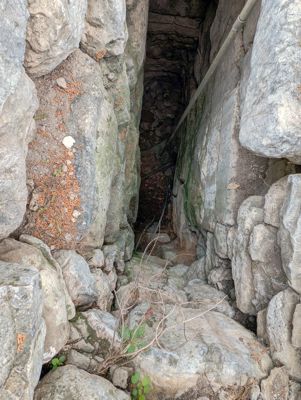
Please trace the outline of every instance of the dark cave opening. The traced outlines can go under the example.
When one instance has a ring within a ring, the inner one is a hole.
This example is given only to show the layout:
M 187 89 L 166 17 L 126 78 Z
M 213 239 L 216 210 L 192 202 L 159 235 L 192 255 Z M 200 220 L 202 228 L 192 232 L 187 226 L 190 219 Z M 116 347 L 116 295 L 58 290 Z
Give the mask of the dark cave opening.
M 161 229 L 170 233 L 172 229 L 171 195 L 178 148 L 181 139 L 176 135 L 169 140 L 189 100 L 209 65 L 210 43 L 210 29 L 217 7 L 217 0 L 198 0 L 192 1 L 175 0 L 171 1 L 163 0 L 150 0 L 148 28 L 144 77 L 144 93 L 140 129 L 141 169 L 141 181 L 139 207 L 136 231 L 141 231 L 152 224 L 156 225 L 161 218 Z

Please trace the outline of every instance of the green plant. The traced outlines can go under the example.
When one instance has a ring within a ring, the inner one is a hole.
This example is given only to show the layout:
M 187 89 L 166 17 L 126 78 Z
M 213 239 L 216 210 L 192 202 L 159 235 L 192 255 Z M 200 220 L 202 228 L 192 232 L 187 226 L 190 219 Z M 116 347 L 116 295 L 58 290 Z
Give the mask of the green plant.
M 146 400 L 146 396 L 150 393 L 151 389 L 151 383 L 150 378 L 146 376 L 142 377 L 138 371 L 136 371 L 131 377 L 131 399 L 134 400 Z
M 63 355 L 59 356 L 61 357 L 55 357 L 51 360 L 50 365 L 51 365 L 51 369 L 54 370 L 61 366 L 63 366 L 65 361 L 66 361 L 66 357 Z
M 142 324 L 137 327 L 130 329 L 129 327 L 125 326 L 121 329 L 121 337 L 123 341 L 126 345 L 126 353 L 131 354 L 145 346 L 145 344 L 142 340 L 145 334 L 145 324 Z

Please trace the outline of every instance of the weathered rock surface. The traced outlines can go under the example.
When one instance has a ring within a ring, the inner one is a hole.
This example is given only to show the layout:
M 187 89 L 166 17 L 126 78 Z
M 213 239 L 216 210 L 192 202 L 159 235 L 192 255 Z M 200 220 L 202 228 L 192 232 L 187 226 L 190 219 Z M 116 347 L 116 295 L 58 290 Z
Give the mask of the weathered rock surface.
M 301 175 L 298 174 L 289 176 L 286 196 L 281 213 L 280 221 L 279 238 L 283 268 L 285 272 L 289 283 L 293 289 L 300 293 L 301 293 L 301 280 L 300 257 L 300 250 L 301 238 L 300 236 L 301 230 L 300 226 L 301 216 L 300 212 L 301 202 L 300 198 L 301 194 Z
M 107 312 L 95 309 L 91 309 L 87 311 L 78 313 L 71 324 L 70 342 L 72 343 L 72 348 L 68 353 L 68 362 L 86 369 L 92 372 L 97 372 L 102 366 L 102 362 L 108 355 L 110 350 L 116 350 L 120 349 L 121 343 L 121 339 L 118 332 L 118 320 L 111 314 Z
M 301 378 L 301 363 L 298 348 L 295 348 L 292 343 L 292 326 L 293 318 L 296 306 L 300 301 L 300 296 L 290 288 L 289 288 L 275 295 L 270 302 L 267 311 L 267 332 L 273 360 L 282 364 L 285 365 L 290 376 L 295 379 L 300 380 Z
M 48 74 L 70 55 L 74 50 L 78 48 L 84 25 L 84 18 L 87 7 L 87 0 L 77 0 L 70 2 L 63 0 L 53 0 L 50 8 L 47 2 L 40 0 L 30 0 L 28 6 L 30 17 L 27 29 L 27 44 L 25 60 L 25 66 L 28 72 L 32 76 L 37 77 Z
M 135 305 L 144 301 L 163 301 L 167 303 L 178 303 L 187 302 L 187 297 L 183 289 L 187 283 L 186 277 L 187 271 L 187 266 L 179 266 L 167 268 L 169 263 L 167 261 L 154 256 L 149 256 L 135 255 L 130 262 L 127 262 L 125 272 L 127 277 L 125 285 L 122 281 L 116 295 L 118 300 L 117 305 L 119 309 L 124 310 Z
M 5 238 L 21 224 L 25 211 L 27 198 L 26 177 L 25 158 L 26 160 L 28 142 L 31 140 L 35 126 L 33 118 L 38 106 L 38 102 L 35 88 L 33 83 L 26 75 L 22 67 L 17 75 L 19 79 L 16 82 L 14 89 L 11 89 L 12 93 L 7 97 L 0 113 L 0 173 L 1 177 L 0 182 L 0 239 Z M 16 77 L 12 70 L 12 80 Z M 0 75 L 2 64 L 0 61 Z M 2 54 L 0 49 L 0 56 Z
M 234 309 L 230 305 L 227 300 L 228 296 L 224 293 L 220 291 L 209 285 L 203 284 L 201 280 L 196 279 L 189 282 L 187 286 L 185 287 L 185 291 L 188 297 L 189 302 L 191 302 L 189 305 L 190 308 L 195 308 L 205 310 L 213 310 L 224 314 L 233 319 L 235 313 Z
M 1 57 L 0 66 L 0 113 L 1 113 L 3 105 L 9 96 L 14 93 L 23 72 L 22 64 L 24 59 L 26 27 L 27 21 L 29 14 L 26 7 L 28 1 L 22 0 L 23 1 L 5 0 L 0 4 L 1 24 L 0 53 Z
M 42 290 L 43 294 L 43 302 L 40 300 L 43 307 L 43 315 L 46 325 L 46 335 L 44 347 L 43 360 L 44 363 L 50 360 L 60 351 L 67 341 L 69 337 L 69 328 L 68 317 L 71 318 L 74 316 L 74 307 L 68 295 L 59 265 L 51 258 L 33 245 L 25 243 L 19 242 L 13 239 L 5 239 L 0 244 L 0 259 L 7 262 L 20 263 L 36 268 L 39 272 L 41 277 Z
M 1 346 L 0 357 L 1 370 L 0 371 L 0 399 L 17 399 L 32 400 L 34 388 L 38 383 L 42 365 L 45 334 L 45 326 L 42 316 L 42 308 L 43 300 L 39 274 L 36 269 L 28 266 L 27 259 L 21 264 L 8 263 L 0 261 L 0 305 L 1 309 L 0 322 L 0 342 Z
M 139 355 L 134 361 L 137 368 L 146 376 L 150 377 L 153 385 L 153 389 L 150 398 L 175 399 L 185 394 L 188 398 L 190 393 L 201 395 L 212 395 L 212 390 L 222 398 L 235 399 L 240 385 L 245 386 L 249 379 L 260 380 L 267 376 L 272 364 L 266 349 L 256 340 L 255 336 L 231 319 L 221 313 L 212 311 L 204 313 L 194 309 L 166 306 L 165 312 L 157 306 L 152 305 L 153 314 L 147 327 L 144 340 L 148 341 L 153 335 L 158 323 L 166 312 L 166 317 L 163 334 L 159 338 L 160 348 L 153 347 L 148 351 Z M 132 310 L 129 319 L 130 328 L 136 326 L 149 308 L 150 304 L 145 303 Z M 211 393 L 205 391 L 211 390 Z
M 87 399 L 104 400 L 128 400 L 131 398 L 124 392 L 117 389 L 107 380 L 99 376 L 90 374 L 74 366 L 65 366 L 59 368 L 45 376 L 38 386 L 35 392 L 34 400 L 58 400 L 62 399 L 79 400 Z
M 89 266 L 83 257 L 71 250 L 62 250 L 55 252 L 54 257 L 61 266 L 63 275 L 68 291 L 75 306 L 82 306 L 91 304 L 97 300 L 96 282 L 90 271 Z
M 128 36 L 127 34 L 126 17 L 126 4 L 125 0 L 113 0 L 109 3 L 104 0 L 99 1 L 95 0 L 88 0 L 88 6 L 86 18 L 86 22 L 81 44 L 85 52 L 98 61 L 104 57 L 117 56 L 123 54 Z
M 277 242 L 277 231 L 274 227 L 263 224 L 264 218 L 264 198 L 261 196 L 252 196 L 245 200 L 242 204 L 239 210 L 237 219 L 238 227 L 233 247 L 232 269 L 238 308 L 244 313 L 255 314 L 268 305 L 270 299 L 277 293 L 282 290 L 287 286 L 286 279 L 282 266 L 280 258 L 280 252 Z
M 102 247 L 106 223 L 106 217 L 111 195 L 110 191 L 114 168 L 117 134 L 116 118 L 103 85 L 102 73 L 96 62 L 78 49 L 50 74 L 36 80 L 40 103 L 38 127 L 37 135 L 31 145 L 27 161 L 28 177 L 32 182 L 31 200 L 27 216 L 27 224 L 24 231 L 42 239 L 54 248 L 72 249 L 82 239 L 82 247 Z M 66 90 L 59 87 L 56 80 L 63 76 L 68 84 Z M 63 141 L 70 135 L 75 141 L 70 149 L 64 146 Z
M 281 211 L 288 189 L 288 176 L 286 176 L 281 179 L 273 184 L 269 189 L 265 196 L 264 213 L 264 222 L 275 227 L 280 228 L 280 215 Z
M 262 5 L 253 46 L 251 62 L 251 71 L 241 120 L 240 141 L 244 147 L 262 156 L 281 158 L 285 157 L 297 163 L 301 163 L 301 138 L 300 134 L 301 116 L 301 105 L 299 97 L 299 89 L 295 82 L 300 81 L 300 67 L 301 57 L 299 49 L 300 31 L 300 5 L 298 0 L 289 1 L 283 0 L 264 0 Z
M 275 368 L 271 370 L 270 376 L 262 381 L 261 386 L 261 395 L 263 400 L 273 399 L 277 399 L 289 400 L 289 390 L 290 392 L 289 383 L 289 377 L 284 366 L 281 368 Z

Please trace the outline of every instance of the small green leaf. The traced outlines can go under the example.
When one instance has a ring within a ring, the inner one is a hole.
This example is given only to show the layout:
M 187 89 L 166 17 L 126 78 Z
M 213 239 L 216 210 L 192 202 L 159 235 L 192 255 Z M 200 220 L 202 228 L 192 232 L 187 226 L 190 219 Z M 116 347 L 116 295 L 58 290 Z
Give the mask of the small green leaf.
M 137 397 L 138 393 L 138 390 L 135 388 L 134 388 L 131 393 L 132 393 L 132 396 Z
M 127 350 L 127 353 L 130 354 L 135 352 L 136 350 L 136 345 L 132 343 L 133 344 L 130 344 Z
M 145 396 L 142 394 L 139 395 L 139 400 L 145 400 Z
M 135 385 L 136 384 L 139 382 L 140 378 L 140 374 L 139 372 L 135 372 L 131 377 L 131 383 Z
M 130 340 L 131 336 L 131 332 L 129 328 L 128 327 L 124 327 L 122 330 L 122 331 L 121 335 L 123 340 L 126 341 Z
M 151 384 L 150 378 L 147 376 L 146 376 L 142 378 L 141 382 L 144 387 L 146 386 L 150 386 Z
M 134 331 L 134 338 L 140 338 L 144 336 L 145 334 L 145 326 L 144 324 L 140 326 Z
M 59 361 L 62 365 L 66 360 L 66 359 L 65 355 L 63 355 L 59 357 Z

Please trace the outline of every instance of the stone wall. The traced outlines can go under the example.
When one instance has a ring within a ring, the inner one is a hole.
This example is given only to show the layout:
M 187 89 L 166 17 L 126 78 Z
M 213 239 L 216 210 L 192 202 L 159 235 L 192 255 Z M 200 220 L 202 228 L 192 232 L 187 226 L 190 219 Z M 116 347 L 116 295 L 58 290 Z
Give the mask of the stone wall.
M 148 11 L 148 1 L 60 0 L 49 2 L 37 0 L 6 0 L 0 4 L 1 23 L 0 52 L 0 211 L 1 267 L 0 297 L 5 311 L 0 318 L 0 340 L 6 351 L 0 357 L 5 367 L 0 376 L 0 397 L 29 400 L 38 381 L 42 363 L 48 362 L 68 341 L 70 330 L 68 321 L 75 316 L 75 306 L 96 302 L 102 309 L 109 309 L 116 280 L 115 266 L 122 268 L 125 259 L 131 258 L 134 243 L 133 224 L 137 216 L 139 184 L 139 157 L 138 138 L 143 86 L 143 73 Z M 75 264 L 80 266 L 82 284 L 88 284 L 88 295 L 79 294 L 73 287 L 81 283 L 73 280 L 79 270 L 73 270 Z M 97 266 L 107 264 L 107 274 L 98 270 L 93 277 L 85 260 L 77 258 L 81 252 Z M 67 270 L 72 278 L 67 291 L 65 283 Z M 58 256 L 59 264 L 51 252 L 60 250 L 66 252 Z M 27 297 L 26 303 L 18 305 L 18 296 Z M 5 326 L 9 331 L 9 337 L 5 338 Z M 63 272 L 60 265 L 67 265 Z M 17 239 L 5 239 L 10 235 Z
M 300 3 L 296 1 L 274 0 L 263 0 L 255 5 L 244 28 L 237 35 L 207 86 L 180 130 L 181 141 L 173 191 L 173 215 L 174 227 L 182 247 L 191 249 L 191 244 L 195 242 L 197 257 L 203 261 L 205 275 L 209 284 L 226 291 L 233 299 L 241 312 L 256 317 L 260 334 L 271 347 L 273 360 L 286 366 L 291 378 L 299 380 L 300 364 L 298 358 L 299 348 L 292 338 L 299 308 L 300 284 L 299 280 L 300 254 L 297 249 L 300 213 L 299 203 L 300 159 L 299 143 L 301 126 L 300 121 L 301 104 L 298 89 L 300 81 L 300 50 L 297 43 L 300 38 Z M 212 61 L 231 26 L 246 1 L 231 1 L 220 1 L 210 32 L 211 47 L 210 60 Z M 196 70 L 205 73 L 203 65 L 196 59 Z M 279 334 L 283 328 L 286 334 Z

